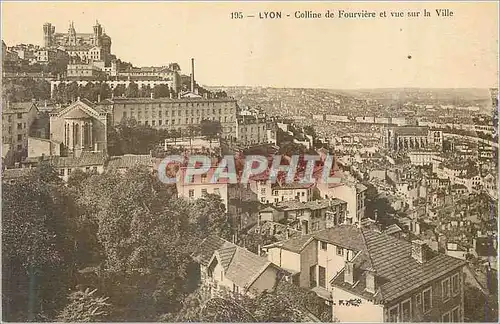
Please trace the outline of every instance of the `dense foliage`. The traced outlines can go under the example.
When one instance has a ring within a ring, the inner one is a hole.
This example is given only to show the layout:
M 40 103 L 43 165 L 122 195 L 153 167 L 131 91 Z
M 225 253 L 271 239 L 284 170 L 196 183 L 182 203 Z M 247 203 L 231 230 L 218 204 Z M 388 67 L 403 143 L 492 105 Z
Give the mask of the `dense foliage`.
M 147 169 L 137 167 L 124 172 L 107 172 L 102 175 L 74 171 L 65 185 L 50 166 L 43 164 L 24 177 L 3 184 L 2 262 L 3 304 L 3 319 L 7 321 L 153 321 L 161 320 L 260 321 L 299 321 L 309 313 L 320 313 L 315 294 L 294 286 L 279 286 L 279 290 L 254 297 L 229 295 L 218 299 L 203 297 L 203 287 L 199 288 L 199 270 L 190 257 L 201 240 L 211 233 L 230 240 L 233 234 L 233 227 L 219 196 L 209 195 L 192 203 L 176 198 L 175 190 L 163 184 Z

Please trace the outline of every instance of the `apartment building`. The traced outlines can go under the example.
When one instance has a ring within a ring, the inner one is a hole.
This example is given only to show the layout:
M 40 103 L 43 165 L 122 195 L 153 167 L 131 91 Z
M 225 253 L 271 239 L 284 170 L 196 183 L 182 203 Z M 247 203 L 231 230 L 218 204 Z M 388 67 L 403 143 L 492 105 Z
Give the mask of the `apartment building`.
M 293 200 L 280 202 L 275 205 L 271 205 L 267 207 L 259 212 L 259 219 L 260 223 L 267 222 L 281 222 L 290 225 L 292 229 L 300 231 L 304 234 L 307 234 L 328 228 L 344 223 L 347 209 L 347 203 L 339 199 L 327 199 L 303 202 Z
M 464 270 L 466 265 L 465 261 L 431 251 L 423 241 L 408 242 L 372 231 L 362 231 L 363 247 L 353 258 L 345 261 L 345 266 L 330 282 L 333 288 L 332 294 L 337 302 L 333 306 L 334 317 L 340 321 L 373 322 L 463 322 L 464 300 Z M 359 303 L 358 312 L 353 313 L 351 308 L 339 301 L 354 300 Z
M 274 203 L 274 204 L 285 201 L 289 201 L 294 200 L 302 202 L 307 202 L 312 200 L 314 184 L 289 183 L 285 183 L 281 184 L 277 183 L 272 184 L 270 180 L 265 180 L 261 181 L 256 182 L 257 199 L 262 203 Z
M 347 202 L 347 207 L 346 224 L 360 224 L 365 212 L 366 207 L 365 202 L 367 187 L 359 183 L 345 181 L 342 183 L 331 183 L 333 184 L 321 183 L 316 184 L 321 197 L 326 199 L 331 198 L 337 198 Z
M 191 176 L 190 181 L 185 181 L 186 173 L 188 171 L 188 167 L 181 167 L 177 175 L 177 180 L 176 184 L 179 199 L 181 197 L 190 201 L 194 201 L 208 194 L 215 194 L 220 196 L 227 212 L 228 206 L 228 192 L 229 180 L 226 178 L 218 178 L 216 182 L 211 181 L 217 168 L 213 167 L 204 174 Z
M 164 98 L 114 98 L 105 100 L 98 105 L 104 109 L 110 114 L 112 124 L 117 125 L 123 120 L 129 118 L 134 118 L 139 124 L 148 125 L 154 128 L 184 131 L 190 126 L 199 126 L 202 120 L 208 120 L 220 122 L 222 129 L 222 136 L 227 139 L 234 138 L 237 131 L 237 125 L 236 118 L 238 107 L 236 100 L 232 98 L 210 98 L 198 96 L 190 96 L 176 99 Z
M 276 128 L 265 116 L 245 115 L 240 114 L 237 118 L 238 127 L 237 128 L 237 139 L 241 144 L 251 146 L 249 145 L 268 144 L 276 144 Z
M 16 103 L 6 102 L 2 105 L 2 144 L 8 144 L 13 151 L 22 151 L 27 149 L 28 143 L 29 130 L 36 118 L 38 113 L 38 108 L 34 102 L 20 102 Z
M 309 287 L 331 305 L 334 318 L 340 322 L 416 322 L 429 321 L 442 322 L 463 321 L 463 303 L 464 261 L 432 251 L 421 241 L 410 242 L 401 240 L 387 233 L 367 228 L 360 228 L 350 225 L 340 225 L 315 233 L 264 246 L 270 261 L 290 272 L 294 273 L 293 282 L 303 287 Z

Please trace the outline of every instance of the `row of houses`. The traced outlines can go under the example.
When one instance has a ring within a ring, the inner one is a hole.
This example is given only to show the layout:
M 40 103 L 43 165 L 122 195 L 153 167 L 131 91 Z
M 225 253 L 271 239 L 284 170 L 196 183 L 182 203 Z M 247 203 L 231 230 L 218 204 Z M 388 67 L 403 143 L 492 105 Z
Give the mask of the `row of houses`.
M 465 261 L 432 251 L 421 241 L 404 241 L 387 233 L 367 228 L 348 225 L 338 225 L 324 230 L 271 244 L 263 247 L 267 258 L 252 253 L 227 241 L 214 237 L 210 237 L 201 242 L 198 252 L 194 254 L 195 261 L 199 261 L 202 281 L 211 283 L 217 289 L 224 287 L 239 293 L 247 293 L 254 296 L 264 291 L 271 291 L 275 289 L 278 279 L 278 273 L 285 273 L 289 281 L 298 286 L 312 290 L 332 308 L 332 320 L 355 322 L 420 322 L 424 321 L 447 322 L 462 322 L 464 317 L 464 283 L 466 279 L 466 265 Z M 356 308 L 349 302 L 355 300 Z

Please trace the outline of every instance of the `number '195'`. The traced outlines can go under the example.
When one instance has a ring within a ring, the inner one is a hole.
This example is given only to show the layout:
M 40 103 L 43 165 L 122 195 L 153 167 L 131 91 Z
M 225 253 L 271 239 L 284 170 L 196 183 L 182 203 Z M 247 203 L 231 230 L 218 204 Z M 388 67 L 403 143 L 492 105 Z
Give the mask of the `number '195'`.
M 242 12 L 232 12 L 231 15 L 231 19 L 243 19 L 243 15 Z

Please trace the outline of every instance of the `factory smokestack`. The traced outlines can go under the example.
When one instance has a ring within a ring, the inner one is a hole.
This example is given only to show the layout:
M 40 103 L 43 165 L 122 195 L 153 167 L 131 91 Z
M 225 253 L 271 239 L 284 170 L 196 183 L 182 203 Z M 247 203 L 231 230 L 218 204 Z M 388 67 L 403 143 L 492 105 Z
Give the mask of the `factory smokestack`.
M 191 61 L 191 66 L 192 64 L 191 68 L 192 72 L 191 73 L 191 92 L 194 93 L 195 89 L 194 90 L 195 85 L 195 81 L 194 70 L 195 70 L 194 63 L 194 58 L 192 58 Z

